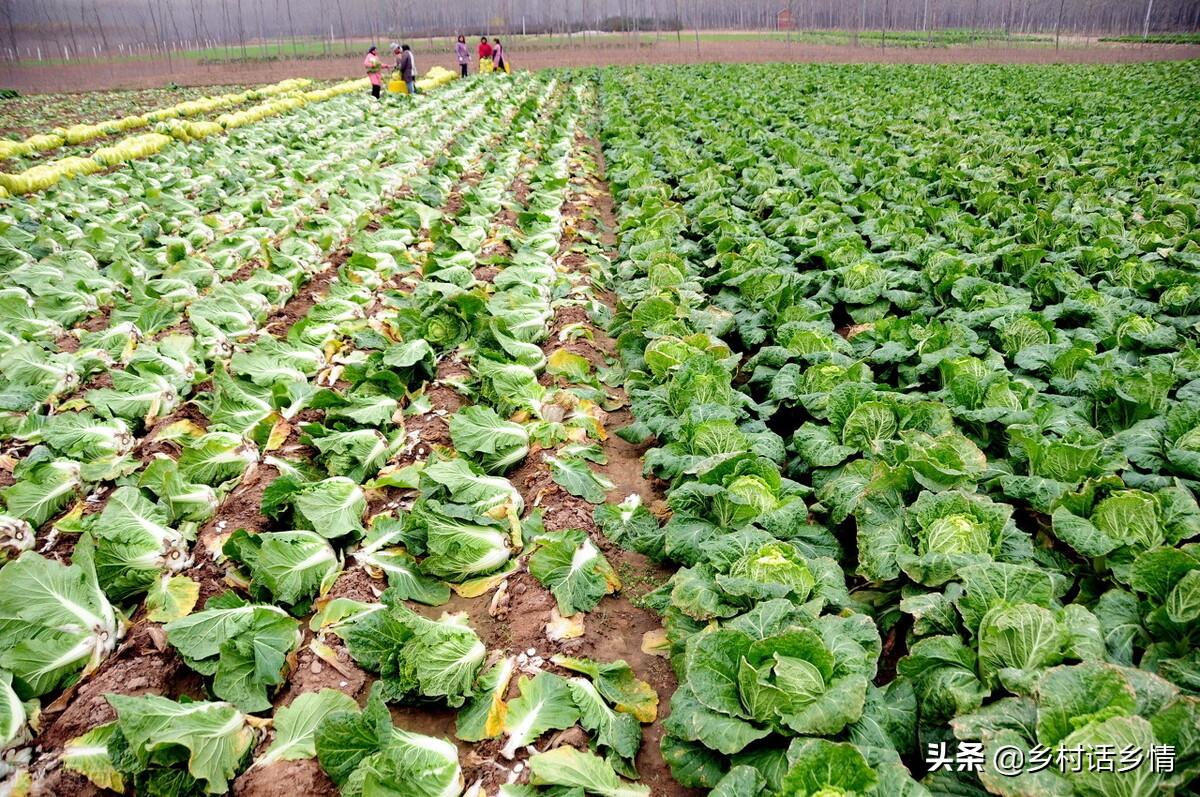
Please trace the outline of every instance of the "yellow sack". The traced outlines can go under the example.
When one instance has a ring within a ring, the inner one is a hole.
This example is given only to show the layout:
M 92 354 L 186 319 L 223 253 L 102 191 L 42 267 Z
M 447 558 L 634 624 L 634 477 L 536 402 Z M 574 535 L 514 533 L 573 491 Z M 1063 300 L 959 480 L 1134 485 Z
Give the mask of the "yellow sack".
M 390 79 L 387 86 L 389 93 L 396 93 L 407 94 L 408 90 L 407 85 L 401 77 L 399 73 L 394 73 Z
M 491 73 L 494 69 L 494 65 L 491 58 L 484 58 L 480 60 L 480 73 Z
M 505 72 L 510 74 L 511 72 L 511 68 L 508 62 L 506 60 L 504 63 L 504 70 Z

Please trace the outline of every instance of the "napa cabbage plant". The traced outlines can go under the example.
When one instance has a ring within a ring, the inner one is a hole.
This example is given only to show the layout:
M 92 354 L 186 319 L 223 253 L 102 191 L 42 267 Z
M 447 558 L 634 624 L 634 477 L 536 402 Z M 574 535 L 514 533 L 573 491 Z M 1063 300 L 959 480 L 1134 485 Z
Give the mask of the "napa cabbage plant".
M 125 630 L 125 620 L 111 604 L 101 588 L 95 569 L 95 550 L 86 536 L 78 542 L 69 565 L 61 564 L 28 550 L 0 569 L 0 668 L 12 674 L 12 689 L 24 699 L 45 695 L 70 684 L 96 669 L 115 649 Z
M 271 708 L 270 689 L 282 684 L 287 658 L 299 644 L 301 636 L 298 622 L 276 605 L 250 603 L 231 591 L 209 599 L 202 610 L 164 625 L 168 641 L 192 670 L 212 678 L 212 692 L 246 712 L 259 712 Z
M 118 717 L 107 734 L 106 757 L 112 765 L 91 760 L 85 770 L 90 777 L 110 771 L 119 776 L 119 782 L 139 790 L 151 790 L 166 785 L 183 793 L 222 794 L 244 765 L 257 738 L 243 713 L 227 702 L 177 702 L 157 695 L 129 696 L 112 694 L 105 697 Z M 118 785 L 110 780 L 102 786 Z
M 315 736 L 315 749 L 321 766 L 343 794 L 354 797 L 391 792 L 444 796 L 459 794 L 463 787 L 463 777 L 455 745 L 450 741 L 403 730 L 394 726 L 380 687 L 375 686 L 364 709 L 331 712 L 319 722 Z
M 685 682 L 672 698 L 671 713 L 666 722 L 669 733 L 683 740 L 697 742 L 730 756 L 740 752 L 752 743 L 776 733 L 787 735 L 834 735 L 861 717 L 880 646 L 878 633 L 867 616 L 825 617 L 757 639 L 747 632 L 730 628 L 698 634 L 689 639 L 683 658 Z
M 119 603 L 145 592 L 160 574 L 178 574 L 193 563 L 190 541 L 195 537 L 190 529 L 181 530 L 170 526 L 171 516 L 167 509 L 151 501 L 135 486 L 120 487 L 110 496 L 102 511 L 90 517 L 86 527 L 95 540 L 95 565 L 99 582 L 111 599 Z
M 312 531 L 302 530 L 264 532 L 253 534 L 240 528 L 224 543 L 223 552 L 247 571 L 250 577 L 249 590 L 258 599 L 288 605 L 305 605 L 326 592 L 341 571 L 341 562 L 337 553 L 324 536 Z
M 334 627 L 334 632 L 345 641 L 350 654 L 361 666 L 380 676 L 380 693 L 386 700 L 400 702 L 423 698 L 442 700 L 453 706 L 460 706 L 475 693 L 476 682 L 484 664 L 486 649 L 468 623 L 465 614 L 447 614 L 438 620 L 427 619 L 407 608 L 397 593 L 390 590 L 383 595 L 384 609 L 362 613 Z

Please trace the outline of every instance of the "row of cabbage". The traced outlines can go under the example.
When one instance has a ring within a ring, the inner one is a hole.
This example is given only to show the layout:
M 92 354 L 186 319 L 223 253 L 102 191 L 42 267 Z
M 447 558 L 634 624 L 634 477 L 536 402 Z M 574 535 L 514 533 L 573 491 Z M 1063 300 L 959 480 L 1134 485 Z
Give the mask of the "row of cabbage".
M 248 90 L 192 99 L 140 114 L 89 124 L 76 124 L 33 135 L 21 140 L 0 140 L 0 160 L 53 150 L 63 146 L 82 144 L 97 138 L 147 127 L 162 122 L 210 114 L 256 100 L 294 93 L 308 88 L 314 82 L 309 79 L 294 78 Z
M 462 118 L 461 110 L 477 107 L 479 88 L 445 97 L 446 107 L 431 116 L 417 107 L 389 122 L 360 149 L 330 162 L 328 148 L 342 136 L 348 118 L 374 124 L 370 110 L 349 99 L 328 106 L 329 119 L 316 127 L 308 156 L 330 170 L 323 182 L 310 186 L 286 169 L 270 169 L 282 179 L 245 200 L 261 211 L 290 190 L 299 196 L 260 218 L 280 221 L 290 235 L 282 242 L 252 231 L 255 246 L 244 253 L 249 275 L 231 282 L 240 260 L 210 258 L 181 241 L 150 245 L 100 266 L 84 248 L 69 249 L 71 223 L 56 213 L 43 218 L 39 234 L 10 250 L 25 256 L 10 274 L 47 277 L 80 293 L 136 308 L 129 319 L 91 333 L 82 330 L 77 351 L 55 351 L 47 327 L 61 332 L 61 321 L 37 312 L 63 308 L 52 299 L 40 306 L 26 294 L 24 321 L 11 331 L 20 339 L 5 355 L 5 388 L 10 397 L 8 439 L 19 444 L 13 485 L 3 490 L 13 547 L 26 552 L 1 570 L 11 620 L 2 658 L 6 672 L 9 743 L 19 742 L 23 724 L 12 717 L 36 717 L 36 698 L 51 695 L 100 664 L 116 645 L 139 598 L 155 589 L 146 606 L 176 606 L 178 583 L 158 575 L 188 569 L 196 558 L 189 540 L 258 457 L 259 445 L 228 429 L 245 420 L 231 404 L 249 398 L 237 386 L 256 384 L 247 374 L 276 365 L 270 346 L 279 344 L 260 326 L 323 266 L 325 256 L 368 220 L 383 192 L 397 188 L 418 173 L 463 124 L 478 118 L 483 106 Z M 212 374 L 206 423 L 155 424 L 194 391 L 206 372 Z M 305 319 L 316 336 L 361 313 L 362 285 L 355 300 L 327 301 Z M 68 567 L 27 550 L 59 535 L 80 533 Z M 178 456 L 146 455 L 142 431 L 153 428 L 157 445 L 169 443 Z M 46 586 L 46 600 L 32 607 L 21 585 L 23 578 Z M 73 597 L 86 622 L 63 622 L 64 597 Z M 111 386 L 71 393 L 79 381 L 99 378 Z M 418 147 L 404 142 L 400 129 L 427 132 Z M 274 152 L 294 167 L 303 150 Z M 346 289 L 371 282 L 350 270 Z M 263 143 L 287 128 L 247 138 Z M 87 314 L 87 305 L 73 308 L 73 319 Z M 236 201 L 222 208 L 239 219 Z M 153 291 L 157 280 L 174 291 Z M 191 334 L 176 331 L 185 320 Z
M 625 70 L 601 75 L 605 151 L 620 210 L 622 257 L 611 275 L 620 303 L 613 321 L 637 422 L 621 434 L 654 442 L 645 467 L 668 481 L 671 519 L 664 527 L 636 505 L 610 531 L 623 545 L 685 566 L 657 594 L 681 684 L 671 703 L 663 752 L 680 782 L 724 795 L 1145 795 L 1185 791 L 1200 771 L 1200 511 L 1196 503 L 1200 303 L 1196 64 L 1107 68 L 729 67 Z M 1128 749 L 1135 766 L 1105 767 L 1104 751 Z
M 567 358 L 545 355 L 549 320 L 560 303 L 583 301 L 555 261 L 563 228 L 569 164 L 582 97 L 550 81 L 543 96 L 530 99 L 479 176 L 461 188 L 458 210 L 428 223 L 428 237 L 419 243 L 421 278 L 411 290 L 389 295 L 385 302 L 398 311 L 389 326 L 422 357 L 412 381 L 430 380 L 448 362 L 467 366 L 438 382 L 453 385 L 467 402 L 446 418 L 447 436 L 431 436 L 425 423 L 367 488 L 401 490 L 400 508 L 375 515 L 348 559 L 388 582 L 380 603 L 337 597 L 323 605 L 310 624 L 319 631 L 314 649 L 335 660 L 324 644 L 342 644 L 356 663 L 379 676 L 363 713 L 332 714 L 316 726 L 312 749 L 342 794 L 460 794 L 494 794 L 481 778 L 466 785 L 454 744 L 393 729 L 384 703 L 430 702 L 458 708 L 454 734 L 461 744 L 497 740 L 485 768 L 507 773 L 499 795 L 526 797 L 575 789 L 594 794 L 647 795 L 649 789 L 620 779 L 638 776 L 633 762 L 641 746 L 641 724 L 655 718 L 657 695 L 625 664 L 557 656 L 551 661 L 509 649 L 488 650 L 460 613 L 430 621 L 404 607 L 406 601 L 440 606 L 456 594 L 493 604 L 509 578 L 525 569 L 554 594 L 561 625 L 582 627 L 581 615 L 620 585 L 612 568 L 583 529 L 545 530 L 539 509 L 525 506 L 520 493 L 505 476 L 536 450 L 554 450 L 555 480 L 575 491 L 602 489 L 591 501 L 603 502 L 602 482 L 585 462 L 603 457 L 597 443 L 604 438 L 597 386 Z M 538 752 L 538 740 L 579 725 L 588 734 L 590 753 L 567 745 Z M 409 416 L 429 413 L 428 397 L 418 394 L 405 411 Z M 543 375 L 580 380 L 565 387 L 546 386 Z M 353 750 L 346 742 L 373 732 L 377 741 Z M 530 189 L 523 203 L 509 188 L 519 180 Z M 481 259 L 499 269 L 493 276 L 474 271 Z M 494 223 L 504 208 L 516 210 L 515 219 Z M 493 255 L 499 238 L 511 247 L 511 254 Z
M 274 715 L 275 739 L 254 767 L 315 755 L 345 795 L 395 789 L 402 793 L 457 794 L 464 785 L 454 745 L 392 728 L 384 702 L 432 701 L 463 707 L 458 734 L 464 741 L 504 736 L 510 758 L 547 730 L 583 723 L 613 763 L 568 748 L 529 761 L 550 783 L 582 768 L 603 783 L 619 783 L 613 766 L 630 773 L 648 697 L 626 666 L 564 660 L 583 677 L 530 672 L 512 701 L 502 699 L 518 669 L 516 656 L 490 655 L 460 615 L 431 620 L 411 610 L 405 601 L 439 605 L 450 598 L 447 580 L 470 592 L 494 584 L 517 567 L 514 557 L 526 542 L 536 542 L 546 583 L 560 586 L 564 615 L 594 605 L 612 582 L 599 564 L 571 567 L 583 543 L 571 534 L 540 535 L 536 514 L 523 519 L 520 495 L 500 474 L 521 460 L 534 433 L 545 444 L 599 433 L 586 401 L 540 387 L 537 374 L 547 365 L 536 342 L 545 336 L 551 300 L 564 289 L 554 267 L 578 97 L 554 85 L 523 78 L 516 87 L 493 83 L 442 99 L 433 119 L 428 105 L 398 117 L 372 153 L 380 173 L 353 213 L 332 207 L 289 230 L 288 246 L 313 245 L 343 240 L 323 215 L 361 228 L 372 200 L 405 182 L 410 193 L 361 233 L 318 304 L 287 328 L 244 326 L 247 311 L 262 325 L 247 278 L 191 302 L 186 312 L 196 345 L 181 399 L 207 373 L 212 386 L 194 402 L 203 417 L 154 426 L 155 452 L 142 469 L 105 475 L 119 487 L 102 498 L 103 509 L 63 515 L 48 524 L 59 534 L 79 533 L 68 568 L 27 552 L 0 571 L 8 595 L 26 582 L 71 581 L 83 585 L 76 602 L 101 622 L 66 625 L 59 614 L 24 611 L 21 620 L 61 628 L 55 641 L 92 651 L 35 680 L 14 636 L 2 661 L 14 671 L 6 706 L 36 694 L 51 695 L 110 651 L 138 599 L 191 669 L 208 677 L 213 701 L 178 703 L 163 697 L 109 697 L 118 718 L 67 745 L 62 762 L 107 787 L 150 793 L 222 793 L 244 764 L 286 673 L 285 663 L 301 641 L 300 619 L 312 613 L 313 651 L 340 645 L 378 680 L 365 711 L 335 689 L 300 695 Z M 454 448 L 434 452 L 404 431 L 404 417 L 429 411 L 420 389 L 455 350 L 470 363 L 474 377 L 459 388 L 479 401 L 450 419 Z M 531 196 L 521 211 L 513 256 L 488 290 L 471 272 L 526 151 L 532 149 Z M 261 501 L 272 530 L 221 529 L 219 499 L 253 474 L 255 467 L 277 471 Z M 365 568 L 388 583 L 382 602 L 320 601 L 344 566 Z M 240 589 L 211 596 L 195 612 L 209 559 L 218 552 Z M 370 494 L 403 488 L 417 490 L 411 506 L 364 520 Z M 147 421 L 144 403 L 124 415 L 107 406 L 91 418 L 93 430 L 123 421 L 136 434 Z M 458 179 L 477 168 L 483 173 L 452 218 L 438 211 Z M 49 442 L 24 457 L 66 467 Z M 289 274 L 283 252 L 271 254 L 261 272 Z M 151 346 L 125 339 L 111 351 L 135 352 L 126 369 Z M 398 130 L 419 131 L 420 151 L 404 143 Z M 415 166 L 445 148 L 445 155 L 424 175 Z M 348 753 L 347 738 L 374 740 Z M 226 312 L 212 315 L 194 309 L 205 302 Z M 131 449 L 109 455 L 110 471 Z M 505 418 L 525 413 L 530 429 Z
M 273 119 L 191 147 L 173 149 L 148 160 L 146 167 L 86 178 L 7 206 L 0 248 L 7 286 L 4 295 L 3 355 L 13 360 L 32 362 L 31 369 L 46 372 L 25 401 L 43 401 L 76 388 L 82 375 L 62 346 L 76 349 L 83 334 L 100 327 L 136 326 L 141 335 L 152 335 L 179 323 L 195 300 L 212 292 L 243 270 L 274 259 L 304 255 L 306 244 L 287 240 L 300 223 L 329 225 L 317 241 L 329 250 L 351 210 L 343 209 L 342 193 L 362 199 L 368 190 L 351 182 L 343 187 L 343 171 L 371 168 L 374 148 L 392 134 L 383 128 L 365 135 L 338 119 L 341 112 L 360 123 L 368 117 L 351 97 L 326 108 L 317 106 Z M 317 211 L 330 209 L 339 220 L 308 220 Z M 27 410 L 20 402 L 6 404 L 5 410 Z M 0 373 L 21 367 L 18 362 L 7 362 Z M 9 382 L 29 381 L 9 373 Z
M 187 142 L 194 141 L 258 122 L 269 117 L 290 113 L 311 103 L 324 101 L 361 90 L 364 80 L 349 80 L 328 87 L 306 91 L 290 91 L 245 109 L 222 114 L 215 120 L 187 121 L 172 120 L 160 122 L 154 132 L 129 136 L 109 146 L 99 148 L 88 156 L 70 155 L 51 161 L 34 165 L 18 173 L 0 173 L 0 189 L 7 195 L 22 195 L 43 191 L 65 179 L 93 174 L 121 164 L 155 155 L 177 140 Z

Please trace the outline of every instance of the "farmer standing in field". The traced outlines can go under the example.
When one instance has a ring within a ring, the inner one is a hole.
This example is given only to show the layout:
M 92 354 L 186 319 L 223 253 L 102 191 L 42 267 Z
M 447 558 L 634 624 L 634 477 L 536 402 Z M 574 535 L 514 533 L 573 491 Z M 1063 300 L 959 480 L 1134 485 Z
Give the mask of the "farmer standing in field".
M 493 39 L 492 57 L 494 70 L 498 72 L 505 73 L 510 72 L 503 47 L 499 39 Z
M 406 85 L 409 95 L 417 93 L 415 78 L 415 59 L 409 45 L 403 43 L 396 52 L 397 54 L 396 69 L 400 74 Z
M 465 36 L 459 34 L 455 46 L 457 61 L 460 67 L 461 77 L 465 79 L 468 75 L 469 57 L 469 51 L 465 41 Z
M 374 98 L 380 99 L 382 85 L 381 74 L 383 69 L 383 65 L 377 54 L 377 47 L 372 45 L 367 52 L 364 62 L 364 67 L 371 84 L 371 93 Z
M 482 36 L 478 48 L 479 72 L 482 73 L 491 71 L 493 50 L 486 36 Z

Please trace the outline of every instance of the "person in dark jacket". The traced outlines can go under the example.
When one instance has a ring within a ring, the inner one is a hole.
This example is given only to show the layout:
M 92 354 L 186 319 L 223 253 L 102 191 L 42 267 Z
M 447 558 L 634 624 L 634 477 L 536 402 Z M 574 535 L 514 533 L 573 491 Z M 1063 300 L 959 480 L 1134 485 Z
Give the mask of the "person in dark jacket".
M 417 93 L 415 78 L 415 59 L 409 45 L 402 44 L 398 55 L 396 67 L 407 87 L 409 95 Z

